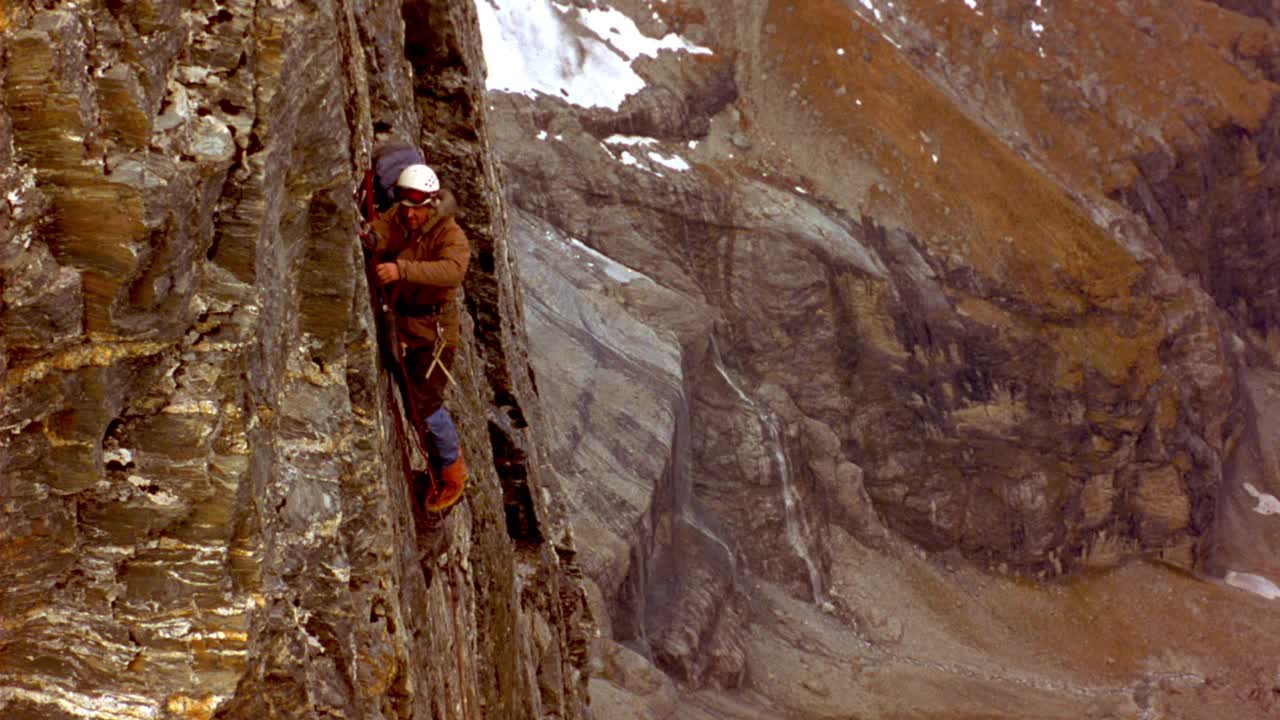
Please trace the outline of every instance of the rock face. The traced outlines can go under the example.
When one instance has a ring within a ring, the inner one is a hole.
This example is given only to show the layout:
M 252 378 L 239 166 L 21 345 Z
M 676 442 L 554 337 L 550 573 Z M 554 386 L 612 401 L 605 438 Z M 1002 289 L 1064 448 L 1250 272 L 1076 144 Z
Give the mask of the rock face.
M 1253 661 L 1210 640 L 1175 641 L 1183 621 L 1212 635 L 1218 612 L 1249 618 L 1223 633 L 1250 645 L 1272 625 L 1260 600 L 1210 584 L 1191 585 L 1169 568 L 1270 593 L 1276 578 L 1274 387 L 1278 361 L 1274 215 L 1277 34 L 1266 3 L 789 2 L 675 4 L 609 3 L 619 16 L 582 2 L 551 16 L 585 59 L 607 46 L 648 83 L 614 107 L 554 82 L 496 86 L 488 102 L 513 204 L 532 354 L 548 413 L 551 464 L 564 482 L 596 603 L 609 617 L 593 697 L 630 697 L 638 717 L 667 717 L 666 687 L 619 658 L 646 657 L 684 690 L 676 717 L 1102 717 L 1174 712 L 1225 702 L 1216 687 L 1257 671 Z M 1098 608 L 1116 596 L 1157 613 L 1128 639 L 1144 649 L 1121 656 L 1104 628 L 1123 620 Z M 630 22 L 642 36 L 695 43 L 639 57 Z M 486 28 L 486 51 L 512 17 L 488 2 L 499 22 Z M 1232 712 L 1265 718 L 1266 702 L 1241 699 Z M 1096 648 L 1047 662 L 1062 642 Z M 847 693 L 849 665 L 867 669 Z
M 522 313 L 506 248 L 505 213 L 486 137 L 477 22 L 470 3 L 198 2 L 10 3 L 0 10 L 0 207 L 0 324 L 0 549 L 8 581 L 0 594 L 0 714 L 7 718 L 98 717 L 577 718 L 585 715 L 588 617 L 572 544 L 527 425 L 539 413 L 525 356 Z M 374 142 L 387 136 L 418 141 L 460 199 L 476 258 L 465 289 L 470 324 L 450 398 L 474 476 L 465 502 L 438 528 L 415 519 L 397 438 L 404 430 L 377 347 L 351 195 Z

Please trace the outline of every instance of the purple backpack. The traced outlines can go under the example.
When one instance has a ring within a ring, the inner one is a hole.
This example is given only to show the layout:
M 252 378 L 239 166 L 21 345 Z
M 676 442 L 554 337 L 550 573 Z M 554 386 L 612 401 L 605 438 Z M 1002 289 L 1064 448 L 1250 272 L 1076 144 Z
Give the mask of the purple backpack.
M 375 209 L 380 213 L 396 202 L 395 191 L 395 183 L 405 167 L 414 164 L 426 164 L 419 149 L 407 143 L 392 141 L 380 145 L 374 149 L 372 157 L 373 185 L 373 196 Z

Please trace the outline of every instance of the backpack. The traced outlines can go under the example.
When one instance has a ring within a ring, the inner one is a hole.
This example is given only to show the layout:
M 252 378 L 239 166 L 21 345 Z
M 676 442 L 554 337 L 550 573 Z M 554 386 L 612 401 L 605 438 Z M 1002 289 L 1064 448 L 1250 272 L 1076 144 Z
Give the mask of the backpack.
M 395 184 L 401 172 L 408 166 L 414 164 L 426 164 L 423 156 L 417 147 L 407 143 L 396 141 L 389 141 L 378 146 L 373 150 L 372 157 L 371 179 L 372 191 L 373 209 L 380 214 L 396 202 L 395 191 Z

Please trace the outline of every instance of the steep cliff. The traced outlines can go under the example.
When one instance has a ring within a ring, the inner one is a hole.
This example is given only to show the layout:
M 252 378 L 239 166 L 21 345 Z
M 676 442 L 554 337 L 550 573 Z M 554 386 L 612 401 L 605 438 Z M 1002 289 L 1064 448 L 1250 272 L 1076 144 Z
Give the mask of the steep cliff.
M 1280 361 L 1275 272 L 1277 32 L 1268 2 L 833 1 L 317 2 L 43 0 L 0 7 L 0 299 L 0 551 L 11 580 L 0 592 L 0 711 L 5 717 L 680 718 L 1268 718 L 1277 712 L 1277 545 Z M 403 424 L 375 342 L 350 193 L 379 138 L 417 140 L 458 196 L 476 255 L 465 290 L 466 338 L 451 398 L 475 476 L 465 503 L 439 526 L 413 514 L 398 444 Z
M 570 536 L 558 514 L 527 424 L 538 415 L 506 242 L 505 212 L 487 137 L 475 9 L 468 2 L 280 2 L 156 0 L 143 2 L 24 2 L 0 7 L 0 207 L 3 302 L 0 311 L 0 551 L 8 580 L 0 591 L 0 714 L 7 718 L 98 717 L 583 718 L 588 618 Z M 401 426 L 376 344 L 351 195 L 374 142 L 386 136 L 418 141 L 459 198 L 475 257 L 465 291 L 469 323 L 450 398 L 474 476 L 465 501 L 438 527 L 414 517 L 397 438 Z
M 1266 662 L 1275 625 L 1265 599 L 1224 587 L 1222 581 L 1276 597 L 1277 485 L 1275 256 L 1276 29 L 1262 21 L 1267 3 L 1058 3 L 1029 0 L 615 3 L 480 4 L 487 46 L 539 63 L 521 39 L 546 34 L 573 48 L 544 74 L 489 74 L 496 143 L 509 179 L 534 361 L 551 428 L 550 460 L 563 482 L 599 613 L 611 618 L 597 647 L 593 699 L 631 717 L 1215 717 L 1265 717 L 1274 712 L 1276 683 Z M 585 92 L 590 74 L 619 92 Z

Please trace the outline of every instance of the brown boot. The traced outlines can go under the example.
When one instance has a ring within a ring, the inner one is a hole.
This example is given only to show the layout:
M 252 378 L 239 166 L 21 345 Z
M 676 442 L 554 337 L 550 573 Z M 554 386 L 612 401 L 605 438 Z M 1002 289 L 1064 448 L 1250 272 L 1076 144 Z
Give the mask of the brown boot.
M 440 471 L 436 482 L 428 490 L 424 499 L 424 508 L 429 512 L 442 512 L 449 509 L 462 498 L 468 474 L 463 458 L 460 454 L 457 460 Z

